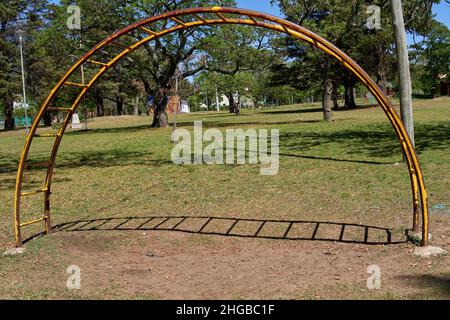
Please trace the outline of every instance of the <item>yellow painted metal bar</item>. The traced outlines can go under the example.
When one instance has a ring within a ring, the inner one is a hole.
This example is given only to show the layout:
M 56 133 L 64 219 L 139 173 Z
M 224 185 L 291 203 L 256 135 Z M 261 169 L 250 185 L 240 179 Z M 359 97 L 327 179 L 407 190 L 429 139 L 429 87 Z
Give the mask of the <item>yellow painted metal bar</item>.
M 37 194 L 44 193 L 48 191 L 47 188 L 45 188 L 43 189 L 37 190 L 30 192 L 21 193 L 21 195 L 22 197 L 35 195 Z
M 171 17 L 170 19 L 177 24 L 184 26 L 186 26 L 186 24 L 182 21 L 174 17 Z
M 139 27 L 140 30 L 146 33 L 151 35 L 156 36 L 158 35 L 158 33 L 152 30 L 142 26 L 143 27 Z
M 198 14 L 194 13 L 193 16 L 197 18 L 199 20 L 206 24 L 207 22 L 207 20 Z
M 58 137 L 61 134 L 57 133 L 45 133 L 41 134 L 36 134 L 34 135 L 35 137 L 46 138 Z
M 250 15 L 247 15 L 247 16 L 256 26 L 258 23 L 258 22 L 255 18 Z
M 130 50 L 132 49 L 128 46 L 117 42 L 111 42 L 110 44 L 115 46 L 123 48 L 129 50 Z
M 228 19 L 222 14 L 218 12 L 216 12 L 216 15 L 220 17 L 223 22 L 228 23 Z
M 17 246 L 22 246 L 20 227 L 25 224 L 20 224 L 20 200 L 25 164 L 33 137 L 47 135 L 35 135 L 39 123 L 53 98 L 63 85 L 71 85 L 83 88 L 70 109 L 74 111 L 90 88 L 107 70 L 121 59 L 144 44 L 157 38 L 179 30 L 204 25 L 229 24 L 239 24 L 257 26 L 285 33 L 298 39 L 309 43 L 336 59 L 362 81 L 377 100 L 395 130 L 406 158 L 412 185 L 414 213 L 414 228 L 416 228 L 419 222 L 420 209 L 422 209 L 422 246 L 428 242 L 428 211 L 427 194 L 422 171 L 413 145 L 399 116 L 379 87 L 362 68 L 343 52 L 329 42 L 306 29 L 288 21 L 272 16 L 254 11 L 232 8 L 212 7 L 214 8 L 204 8 L 186 9 L 168 13 L 146 19 L 117 32 L 97 45 L 84 56 L 73 66 L 69 70 L 52 90 L 43 105 L 33 124 L 21 155 L 17 174 L 14 201 L 14 225 Z M 51 232 L 50 217 L 50 205 L 51 183 L 56 157 L 62 137 L 69 123 L 71 115 L 68 113 L 58 134 L 51 136 L 56 138 L 52 151 L 46 178 L 45 215 L 47 233 Z M 87 85 L 68 82 L 69 77 L 86 62 L 103 66 Z M 127 49 L 105 64 L 88 59 L 109 44 L 118 45 Z M 149 34 L 148 38 L 129 46 L 113 42 L 120 37 L 136 29 L 139 29 Z M 153 23 L 165 19 L 171 19 L 178 24 L 171 28 L 157 32 L 144 27 Z M 185 15 L 193 16 L 200 20 L 186 23 L 177 18 Z M 220 19 L 208 20 L 200 15 L 207 13 L 216 14 Z M 233 14 L 250 18 L 248 19 L 227 18 L 224 14 Z
M 83 88 L 87 87 L 86 86 L 86 85 L 78 83 L 76 83 L 67 81 L 66 80 L 65 85 L 78 87 Z
M 101 66 L 105 67 L 103 66 L 109 66 L 105 63 L 93 60 L 89 60 L 91 59 L 87 60 L 87 62 L 92 64 Z
M 46 220 L 46 218 L 44 217 L 42 218 L 41 218 L 27 222 L 20 224 L 20 227 L 23 227 L 38 223 Z

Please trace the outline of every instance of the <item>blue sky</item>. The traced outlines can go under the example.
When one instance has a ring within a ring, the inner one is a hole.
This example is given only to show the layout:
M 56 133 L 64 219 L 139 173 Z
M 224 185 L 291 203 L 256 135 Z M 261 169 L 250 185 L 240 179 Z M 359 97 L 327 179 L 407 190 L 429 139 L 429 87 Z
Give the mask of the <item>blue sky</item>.
M 248 9 L 259 11 L 265 13 L 267 13 L 281 17 L 281 13 L 277 6 L 271 6 L 270 1 L 271 0 L 236 0 L 239 8 Z

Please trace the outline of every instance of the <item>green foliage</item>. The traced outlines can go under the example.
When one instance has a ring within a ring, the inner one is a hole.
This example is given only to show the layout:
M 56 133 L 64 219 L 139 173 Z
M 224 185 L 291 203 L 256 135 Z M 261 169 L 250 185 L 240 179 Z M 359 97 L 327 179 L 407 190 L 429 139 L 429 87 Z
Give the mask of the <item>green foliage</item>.
M 447 75 L 447 80 L 450 75 L 450 31 L 447 26 L 438 22 L 434 22 L 429 32 L 425 35 L 424 39 L 413 47 L 414 50 L 412 54 L 414 64 L 414 73 L 416 83 L 427 93 L 435 94 L 439 91 L 440 76 Z
M 6 129 L 13 129 L 13 103 L 21 93 L 21 76 L 19 46 L 19 37 L 22 36 L 24 43 L 24 48 L 25 62 L 26 70 L 33 62 L 33 45 L 35 32 L 41 29 L 45 25 L 44 18 L 47 11 L 47 0 L 14 0 L 0 3 L 0 99 L 5 120 L 5 125 Z M 26 73 L 27 80 L 33 87 L 36 83 L 31 73 Z

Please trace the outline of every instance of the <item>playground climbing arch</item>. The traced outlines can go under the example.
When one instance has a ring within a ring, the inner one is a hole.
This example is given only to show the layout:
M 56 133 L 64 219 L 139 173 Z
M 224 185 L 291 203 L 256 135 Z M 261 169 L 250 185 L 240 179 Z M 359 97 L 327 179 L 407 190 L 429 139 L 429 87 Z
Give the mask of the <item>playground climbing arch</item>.
M 412 227 L 415 232 L 422 228 L 422 246 L 426 245 L 428 240 L 428 226 L 429 222 L 426 190 L 423 174 L 414 147 L 398 114 L 378 86 L 362 68 L 346 54 L 325 39 L 306 29 L 291 22 L 263 13 L 238 8 L 209 7 L 185 9 L 161 14 L 135 23 L 115 33 L 102 41 L 77 61 L 62 77 L 45 100 L 32 126 L 21 155 L 17 173 L 14 200 L 14 225 L 16 246 L 21 247 L 23 243 L 21 232 L 23 227 L 43 222 L 46 234 L 51 233 L 51 208 L 52 180 L 60 144 L 73 115 L 88 92 L 105 73 L 116 65 L 119 61 L 145 44 L 172 33 L 186 29 L 210 25 L 239 24 L 269 29 L 286 34 L 294 38 L 308 43 L 337 60 L 363 83 L 376 99 L 395 131 L 403 151 L 410 177 L 413 204 L 412 202 L 413 218 Z M 33 167 L 33 163 L 29 161 L 30 148 L 35 139 L 48 139 L 52 145 L 48 160 L 39 166 L 46 168 L 46 175 L 39 190 L 28 190 L 25 175 L 26 171 Z M 43 213 L 38 219 L 22 222 L 21 205 L 23 197 L 43 197 Z M 64 114 L 64 120 L 60 128 L 55 133 L 37 134 L 38 126 L 46 111 L 56 111 Z M 75 93 L 73 102 L 67 106 L 54 106 L 55 97 L 67 88 Z M 72 80 L 83 70 L 91 70 L 87 79 L 82 83 Z M 140 41 L 131 36 L 135 32 L 145 35 Z M 135 41 L 130 43 L 130 38 Z

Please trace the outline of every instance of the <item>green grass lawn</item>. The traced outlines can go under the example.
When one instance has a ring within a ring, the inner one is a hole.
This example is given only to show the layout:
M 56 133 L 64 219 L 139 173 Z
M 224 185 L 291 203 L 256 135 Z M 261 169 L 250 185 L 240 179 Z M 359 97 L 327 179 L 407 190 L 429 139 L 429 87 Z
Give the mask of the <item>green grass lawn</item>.
M 149 127 L 150 117 L 130 117 L 95 119 L 89 123 L 90 131 L 68 132 L 64 137 L 59 153 L 53 182 L 52 217 L 54 225 L 76 220 L 109 218 L 167 216 L 210 217 L 352 223 L 391 229 L 401 235 L 403 229 L 411 227 L 412 212 L 409 177 L 395 134 L 381 109 L 368 107 L 356 110 L 335 112 L 335 123 L 323 123 L 320 105 L 297 105 L 258 111 L 245 111 L 238 117 L 224 113 L 197 113 L 178 117 L 178 126 L 192 130 L 193 120 L 203 120 L 205 127 L 273 129 L 280 129 L 280 173 L 274 177 L 258 175 L 260 167 L 251 165 L 177 166 L 171 162 L 171 129 L 155 130 Z M 433 100 L 415 100 L 416 136 L 417 149 L 423 169 L 430 198 L 430 208 L 440 205 L 450 206 L 450 98 L 441 98 Z M 59 251 L 62 240 L 56 235 L 29 242 L 30 252 L 23 258 L 0 258 L 0 297 L 72 297 L 61 289 L 55 290 L 37 279 L 33 290 L 33 282 L 20 283 L 26 273 L 34 268 L 30 261 L 38 260 L 52 270 L 59 267 L 57 260 L 65 261 L 65 253 Z M 19 157 L 24 141 L 24 131 L 0 132 L 0 201 L 1 205 L 0 248 L 6 249 L 13 245 L 12 209 L 15 175 Z M 34 139 L 30 157 L 33 162 L 47 161 L 51 145 L 48 139 Z M 38 217 L 42 211 L 41 197 L 24 198 L 22 217 L 24 221 Z M 37 169 L 27 172 L 23 189 L 35 190 L 41 187 L 45 171 Z M 42 231 L 41 224 L 24 229 L 25 238 Z M 448 224 L 440 227 L 446 237 L 450 237 Z M 108 238 L 110 248 L 117 248 L 120 244 Z M 310 296 L 305 292 L 288 295 L 289 297 Z M 138 293 L 120 295 L 130 298 L 139 298 Z M 100 298 L 110 296 L 105 286 L 105 294 L 97 294 Z M 54 259 L 45 253 L 54 252 Z M 434 217 L 432 208 L 432 234 Z M 352 288 L 353 283 L 344 286 Z M 444 210 L 441 214 L 450 214 Z

